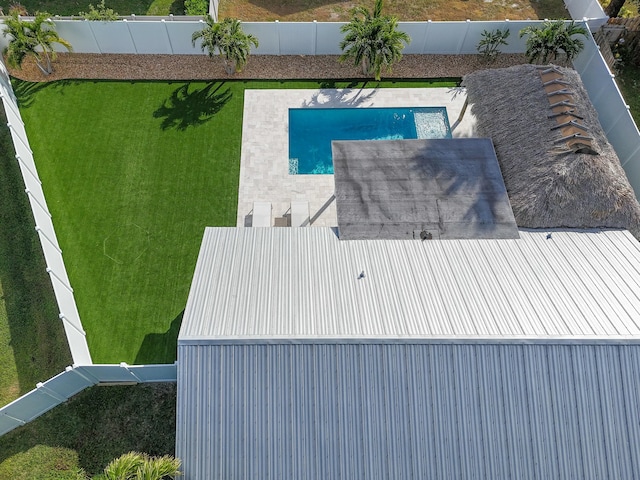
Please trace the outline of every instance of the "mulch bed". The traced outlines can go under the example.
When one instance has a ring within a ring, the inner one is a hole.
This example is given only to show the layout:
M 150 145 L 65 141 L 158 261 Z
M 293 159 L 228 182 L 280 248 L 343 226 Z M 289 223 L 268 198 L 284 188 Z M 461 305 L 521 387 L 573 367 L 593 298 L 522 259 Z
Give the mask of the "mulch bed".
M 222 61 L 219 57 L 210 58 L 205 55 L 144 55 L 122 54 L 73 54 L 59 54 L 54 64 L 54 71 L 49 77 L 42 74 L 31 59 L 26 60 L 21 70 L 10 70 L 11 74 L 20 79 L 37 82 L 67 79 L 146 80 L 213 80 L 236 79 L 277 80 L 300 79 L 365 79 L 359 69 L 351 65 L 339 64 L 337 56 L 326 55 L 310 56 L 289 56 L 252 55 L 244 71 L 232 76 L 226 75 Z M 523 54 L 502 54 L 493 63 L 488 63 L 479 55 L 406 55 L 393 68 L 393 73 L 383 75 L 383 79 L 404 78 L 413 78 L 417 79 L 459 77 L 476 70 L 507 67 L 527 62 Z

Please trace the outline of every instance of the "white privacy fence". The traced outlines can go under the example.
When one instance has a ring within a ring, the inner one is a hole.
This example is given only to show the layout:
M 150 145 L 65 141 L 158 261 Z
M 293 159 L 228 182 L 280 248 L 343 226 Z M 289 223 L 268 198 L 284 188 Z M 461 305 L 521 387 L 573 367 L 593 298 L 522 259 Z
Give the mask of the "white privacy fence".
M 143 365 L 131 366 L 123 363 L 119 365 L 91 365 L 67 367 L 65 371 L 45 382 L 37 384 L 35 389 L 11 403 L 0 409 L 0 436 L 14 429 L 31 421 L 67 400 L 84 389 L 99 384 L 130 384 L 160 382 L 175 382 L 177 378 L 176 364 L 166 365 Z
M 59 19 L 54 18 L 55 27 L 60 36 L 70 42 L 75 53 L 146 54 L 203 54 L 198 42 L 194 48 L 191 41 L 192 34 L 205 26 L 201 20 L 179 21 L 162 20 L 102 22 Z M 509 45 L 503 48 L 504 53 L 519 53 L 525 50 L 525 41 L 518 36 L 518 30 L 541 21 L 514 21 L 478 22 L 465 21 L 461 22 L 399 22 L 399 28 L 410 35 L 412 41 L 403 52 L 407 54 L 477 54 L 476 48 L 482 30 L 508 27 L 511 31 Z M 243 22 L 243 29 L 259 38 L 259 47 L 252 50 L 253 54 L 270 55 L 336 55 L 341 53 L 339 44 L 343 36 L 340 29 L 344 22 L 277 22 Z M 0 40 L 0 48 L 4 48 L 8 40 L 2 36 Z M 54 45 L 59 52 L 67 51 L 60 45 Z
M 69 281 L 62 254 L 54 229 L 52 220 L 37 171 L 33 156 L 6 68 L 4 63 L 0 62 L 0 96 L 6 113 L 13 144 L 16 152 L 16 156 L 23 178 L 35 222 L 35 228 L 39 236 L 47 266 L 46 270 L 50 276 L 59 309 L 59 317 L 63 324 L 74 363 L 79 364 L 92 364 L 91 358 L 86 340 L 86 334 L 81 323 L 72 288 Z
M 103 22 L 54 19 L 56 29 L 60 36 L 71 43 L 75 53 L 146 54 L 203 54 L 199 43 L 193 46 L 191 39 L 193 33 L 204 27 L 202 20 L 176 21 L 166 21 L 164 18 L 160 20 Z M 468 21 L 454 22 L 399 22 L 399 28 L 410 36 L 411 42 L 404 50 L 404 54 L 475 54 L 483 31 L 506 27 L 511 33 L 507 45 L 502 48 L 503 53 L 521 53 L 525 51 L 525 39 L 519 37 L 519 31 L 527 26 L 541 24 L 541 20 L 511 21 L 477 22 Z M 340 31 L 343 22 L 276 22 L 245 22 L 242 27 L 246 32 L 255 35 L 259 41 L 259 47 L 253 49 L 252 53 L 262 55 L 336 55 L 342 53 L 338 45 L 344 36 Z M 4 48 L 8 40 L 3 37 L 0 41 L 0 47 Z M 67 51 L 60 45 L 54 45 L 58 51 Z
M 571 18 L 578 20 L 584 20 L 588 23 L 591 30 L 596 31 L 601 26 L 606 23 L 608 18 L 598 0 L 564 0 L 565 5 L 570 14 Z
M 599 119 L 609 141 L 614 148 L 617 154 L 637 197 L 640 198 L 640 133 L 623 98 L 611 72 L 600 52 L 595 40 L 591 37 L 585 44 L 585 49 L 574 61 L 574 67 L 580 74 L 583 82 L 589 94 L 590 99 L 598 113 Z
M 178 22 L 162 20 L 154 21 L 129 21 L 107 22 L 61 20 L 54 19 L 56 29 L 60 36 L 72 44 L 75 52 L 82 53 L 142 54 L 198 54 L 202 51 L 193 47 L 191 41 L 191 35 L 196 31 L 202 29 L 202 23 L 197 20 L 182 21 Z M 64 47 L 60 47 L 60 51 L 64 51 Z
M 501 50 L 506 53 L 520 53 L 525 51 L 525 39 L 519 38 L 518 31 L 526 26 L 540 24 L 542 21 L 536 21 L 452 22 L 399 22 L 399 29 L 407 33 L 411 39 L 410 44 L 403 49 L 403 54 L 476 54 L 482 31 L 500 28 L 506 28 L 510 30 L 509 44 Z M 259 46 L 253 53 L 267 55 L 339 55 L 341 51 L 339 44 L 344 35 L 339 30 L 345 23 L 335 22 L 243 22 L 243 29 L 259 38 Z

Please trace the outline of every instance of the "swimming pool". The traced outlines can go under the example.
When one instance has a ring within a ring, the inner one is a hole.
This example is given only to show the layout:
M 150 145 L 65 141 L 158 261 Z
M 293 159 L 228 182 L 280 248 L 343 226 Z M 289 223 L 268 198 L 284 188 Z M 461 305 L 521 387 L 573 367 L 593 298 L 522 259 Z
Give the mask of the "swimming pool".
M 452 138 L 447 113 L 445 107 L 416 107 L 410 108 L 303 108 L 289 109 L 289 174 L 333 174 L 333 167 L 331 145 L 331 140 L 382 140 L 440 138 Z

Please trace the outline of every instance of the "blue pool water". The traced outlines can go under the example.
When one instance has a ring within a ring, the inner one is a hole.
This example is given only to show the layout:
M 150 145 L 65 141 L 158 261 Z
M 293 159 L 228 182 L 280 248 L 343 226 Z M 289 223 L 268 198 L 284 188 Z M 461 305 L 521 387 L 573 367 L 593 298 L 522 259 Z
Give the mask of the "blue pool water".
M 385 140 L 439 138 L 451 138 L 451 132 L 445 107 L 421 107 L 417 108 L 383 108 L 289 109 L 289 174 L 333 174 L 333 167 L 331 145 L 331 140 Z

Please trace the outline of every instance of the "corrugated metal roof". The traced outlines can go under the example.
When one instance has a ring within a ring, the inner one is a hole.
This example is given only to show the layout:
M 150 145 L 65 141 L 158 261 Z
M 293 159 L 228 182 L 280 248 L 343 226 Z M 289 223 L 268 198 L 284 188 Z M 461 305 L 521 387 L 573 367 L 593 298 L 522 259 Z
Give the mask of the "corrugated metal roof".
M 404 240 L 340 241 L 331 228 L 206 228 L 179 337 L 179 343 L 207 341 L 271 341 L 281 339 L 308 341 L 376 341 L 453 339 L 457 341 L 487 339 L 506 340 L 632 340 L 640 338 L 640 244 L 626 231 L 581 232 L 577 231 L 555 231 L 549 239 L 546 231 L 520 231 L 520 240 L 486 240 L 410 241 Z
M 640 479 L 640 345 L 406 344 L 288 344 L 206 345 L 181 345 L 178 350 L 177 456 L 183 460 L 185 480 L 228 479 L 517 479 Z M 560 261 L 556 254 L 549 261 Z

